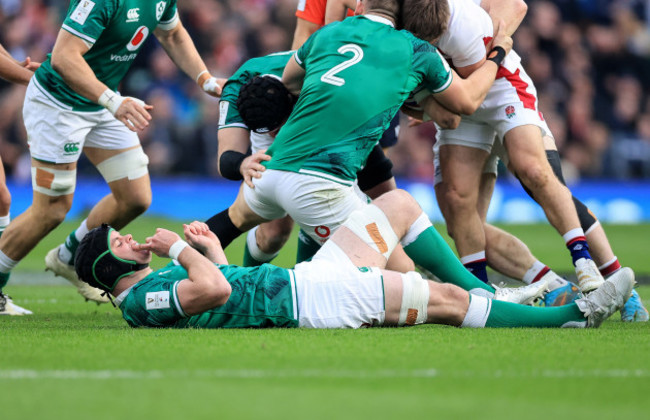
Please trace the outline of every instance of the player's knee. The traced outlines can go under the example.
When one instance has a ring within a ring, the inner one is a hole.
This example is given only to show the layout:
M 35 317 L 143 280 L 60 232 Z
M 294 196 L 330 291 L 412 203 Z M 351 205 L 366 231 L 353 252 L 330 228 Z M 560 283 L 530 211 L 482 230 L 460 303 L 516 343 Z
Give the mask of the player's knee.
M 545 187 L 555 179 L 559 184 L 559 181 L 552 172 L 550 166 L 536 162 L 525 165 L 521 168 L 516 169 L 516 173 L 527 187 L 534 191 Z
M 141 147 L 130 149 L 109 158 L 99 163 L 96 167 L 107 183 L 110 183 L 122 179 L 134 180 L 142 177 L 148 174 L 148 166 L 149 160 L 147 156 L 143 151 Z
M 258 234 L 256 238 L 257 243 L 261 251 L 267 253 L 273 253 L 277 252 L 282 248 L 289 238 L 292 230 L 287 231 L 282 229 L 275 229 L 275 228 L 260 232 L 258 228 Z
M 441 195 L 450 211 L 455 212 L 459 211 L 461 209 L 466 209 L 475 208 L 476 206 L 474 202 L 476 195 L 467 189 L 459 188 L 453 185 L 449 185 Z
M 397 189 L 387 192 L 375 200 L 373 200 L 373 204 L 380 208 L 388 218 L 393 226 L 409 226 L 423 212 L 417 202 L 406 190 Z
M 8 214 L 10 209 L 11 203 L 11 196 L 10 192 L 6 186 L 5 184 L 2 189 L 1 187 L 0 190 L 0 215 L 4 215 Z
M 120 208 L 120 212 L 125 215 L 131 216 L 133 219 L 146 211 L 149 207 L 152 201 L 152 195 L 150 189 L 144 189 L 128 194 L 128 196 L 117 201 Z
M 49 202 L 47 207 L 41 208 L 38 206 L 32 206 L 32 210 L 35 216 L 35 222 L 40 223 L 44 230 L 48 231 L 59 225 L 65 218 L 71 207 L 72 199 L 67 197 L 60 197 L 53 199 Z

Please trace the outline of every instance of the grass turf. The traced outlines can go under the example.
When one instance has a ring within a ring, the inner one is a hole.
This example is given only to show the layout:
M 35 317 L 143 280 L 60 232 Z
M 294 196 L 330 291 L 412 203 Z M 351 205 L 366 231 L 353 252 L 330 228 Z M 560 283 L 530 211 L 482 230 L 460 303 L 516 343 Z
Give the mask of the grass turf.
M 2 352 L 0 360 L 0 410 L 2 419 L 169 418 L 405 418 L 418 416 L 448 418 L 523 416 L 530 418 L 608 418 L 628 416 L 644 418 L 650 408 L 646 394 L 650 390 L 649 323 L 625 324 L 616 315 L 597 330 L 464 330 L 439 326 L 422 326 L 406 329 L 324 330 L 133 330 L 126 326 L 116 309 L 84 302 L 72 287 L 10 285 L 5 290 L 20 304 L 36 312 L 32 317 L 0 317 Z M 650 263 L 640 252 L 650 226 L 607 227 L 618 256 L 638 272 L 650 273 Z M 561 266 L 568 257 L 553 231 L 542 226 L 510 227 L 538 254 L 550 250 L 547 257 Z M 68 223 L 47 238 L 17 269 L 24 272 L 42 271 L 44 253 L 60 242 L 77 223 Z M 158 226 L 174 226 L 177 222 L 146 217 L 134 225 L 136 239 L 142 240 Z M 234 262 L 241 259 L 241 240 L 227 252 Z M 295 250 L 290 248 L 282 254 L 281 264 L 290 266 Z M 650 285 L 638 288 L 648 306 Z

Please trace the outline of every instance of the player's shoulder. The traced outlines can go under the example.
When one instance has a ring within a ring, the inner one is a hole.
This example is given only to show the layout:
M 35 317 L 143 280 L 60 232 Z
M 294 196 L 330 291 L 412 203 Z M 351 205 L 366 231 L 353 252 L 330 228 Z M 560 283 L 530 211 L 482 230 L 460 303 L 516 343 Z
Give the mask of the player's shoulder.
M 423 39 L 419 38 L 408 30 L 403 29 L 396 32 L 402 36 L 410 43 L 412 47 L 414 52 L 435 52 L 436 48 L 431 44 Z

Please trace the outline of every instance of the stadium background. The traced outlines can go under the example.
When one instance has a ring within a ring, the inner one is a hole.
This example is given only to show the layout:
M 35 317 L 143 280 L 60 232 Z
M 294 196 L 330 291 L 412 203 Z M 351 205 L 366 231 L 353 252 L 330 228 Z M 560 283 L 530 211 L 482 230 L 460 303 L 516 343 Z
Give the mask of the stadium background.
M 650 77 L 650 3 L 642 0 L 616 1 L 557 0 L 551 1 L 530 1 L 527 17 L 514 36 L 515 45 L 539 91 L 540 106 L 554 134 L 562 156 L 565 176 L 577 195 L 593 207 L 604 221 L 630 223 L 650 220 Z M 209 183 L 225 189 L 224 201 L 194 200 L 199 216 L 224 207 L 233 187 L 222 181 L 216 170 L 218 101 L 200 92 L 192 81 L 179 72 L 155 40 L 150 36 L 122 85 L 122 93 L 138 97 L 155 106 L 154 118 L 150 126 L 140 137 L 151 162 L 149 168 L 162 192 L 167 191 L 165 181 L 182 176 L 189 189 Z M 224 76 L 232 74 L 246 59 L 290 48 L 294 28 L 296 0 L 180 0 L 178 4 L 182 19 L 213 74 Z M 0 0 L 0 42 L 15 58 L 42 61 L 51 49 L 68 4 L 68 0 Z M 30 164 L 21 114 L 24 88 L 0 82 L 0 154 L 11 182 L 14 198 L 13 215 L 18 214 L 30 203 Z M 433 172 L 431 147 L 434 133 L 431 123 L 409 130 L 403 123 L 399 143 L 390 153 L 400 185 L 414 193 L 435 221 L 441 218 L 429 187 Z M 506 222 L 543 221 L 543 213 L 523 195 L 517 183 L 503 173 L 489 219 Z M 182 218 L 192 217 L 167 206 L 156 207 L 170 202 L 159 196 L 149 212 Z M 97 179 L 92 165 L 82 160 L 79 171 L 81 179 Z M 90 205 L 78 199 L 74 208 L 80 211 Z

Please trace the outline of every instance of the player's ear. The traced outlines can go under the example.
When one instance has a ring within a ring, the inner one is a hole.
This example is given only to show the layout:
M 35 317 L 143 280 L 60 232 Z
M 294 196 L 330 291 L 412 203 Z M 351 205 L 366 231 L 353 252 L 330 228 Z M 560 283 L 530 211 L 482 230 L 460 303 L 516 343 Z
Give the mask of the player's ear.
M 357 3 L 355 10 L 355 15 L 361 15 L 363 14 L 365 10 L 364 1 L 362 0 L 358 0 Z

